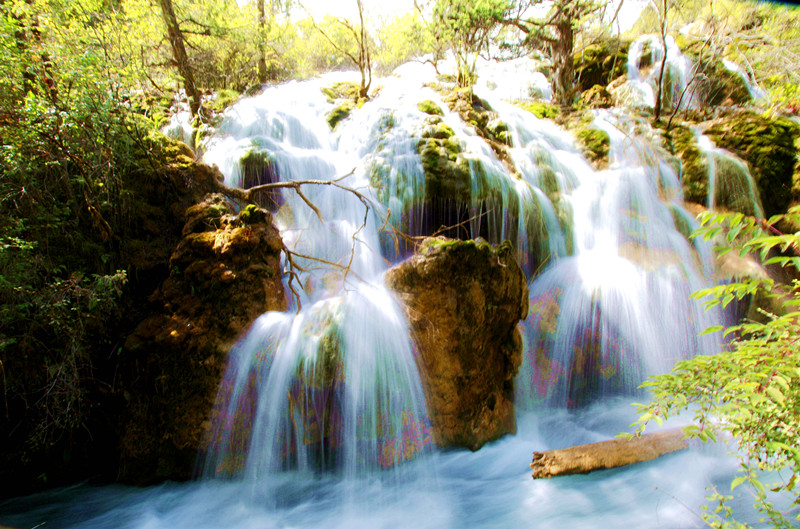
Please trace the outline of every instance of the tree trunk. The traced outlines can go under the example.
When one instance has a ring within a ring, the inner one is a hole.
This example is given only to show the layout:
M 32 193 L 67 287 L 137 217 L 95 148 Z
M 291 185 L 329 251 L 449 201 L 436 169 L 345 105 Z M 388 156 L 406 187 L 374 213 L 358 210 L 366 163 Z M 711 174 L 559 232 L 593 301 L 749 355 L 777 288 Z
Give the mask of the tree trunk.
M 191 112 L 193 116 L 198 116 L 201 103 L 201 96 L 196 86 L 192 70 L 188 60 L 188 56 L 186 52 L 183 35 L 180 29 L 173 7 L 172 0 L 159 0 L 159 4 L 167 30 L 167 36 L 171 46 L 175 62 L 179 72 L 184 81 L 184 86 L 189 102 Z
M 363 8 L 361 0 L 357 0 L 357 5 L 359 14 L 360 22 L 359 55 L 359 67 L 361 75 L 361 84 L 359 94 L 359 98 L 367 98 L 372 79 L 371 74 L 371 61 L 368 38 L 363 15 Z
M 635 437 L 630 440 L 618 439 L 554 450 L 533 453 L 533 461 L 530 466 L 533 470 L 532 478 L 537 479 L 561 475 L 584 474 L 597 470 L 608 469 L 651 460 L 665 454 L 677 451 L 689 447 L 681 428 L 677 428 Z
M 555 71 L 552 82 L 553 94 L 556 103 L 563 108 L 571 108 L 573 101 L 574 68 L 572 55 L 574 44 L 574 32 L 570 19 L 566 15 L 555 22 L 556 37 L 552 45 L 552 54 Z
M 663 11 L 661 14 L 661 31 L 662 57 L 658 79 L 657 88 L 656 99 L 654 103 L 654 122 L 659 122 L 662 109 L 663 87 L 663 81 L 667 57 L 666 35 L 667 23 L 667 0 L 663 0 Z
M 259 19 L 258 50 L 258 80 L 263 85 L 267 83 L 266 47 L 264 42 L 266 35 L 266 23 L 265 0 L 258 0 L 257 6 Z

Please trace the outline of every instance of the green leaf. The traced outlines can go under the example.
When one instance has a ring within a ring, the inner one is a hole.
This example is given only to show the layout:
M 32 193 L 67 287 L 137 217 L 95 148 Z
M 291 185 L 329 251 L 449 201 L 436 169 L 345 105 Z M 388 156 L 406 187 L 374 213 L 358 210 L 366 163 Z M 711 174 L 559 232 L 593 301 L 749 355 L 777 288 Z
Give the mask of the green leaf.
M 731 491 L 732 491 L 747 480 L 747 476 L 739 476 L 734 479 L 731 483 Z

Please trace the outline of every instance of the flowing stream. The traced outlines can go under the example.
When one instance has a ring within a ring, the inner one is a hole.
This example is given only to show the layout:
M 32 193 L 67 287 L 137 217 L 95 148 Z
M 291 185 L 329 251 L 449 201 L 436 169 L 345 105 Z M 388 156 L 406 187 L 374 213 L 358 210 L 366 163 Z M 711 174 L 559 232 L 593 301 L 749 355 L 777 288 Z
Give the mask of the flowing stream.
M 597 111 L 591 126 L 607 132 L 611 140 L 608 169 L 596 170 L 584 159 L 569 133 L 506 102 L 501 75 L 485 71 L 476 92 L 510 141 L 506 161 L 431 88 L 435 72 L 420 64 L 407 64 L 392 77 L 376 81 L 377 95 L 331 129 L 325 118 L 334 108 L 321 89 L 357 77 L 339 73 L 270 88 L 229 108 L 217 133 L 204 144 L 204 161 L 217 164 L 231 185 L 314 179 L 341 185 L 307 185 L 302 191 L 318 213 L 291 189 L 265 196 L 288 248 L 296 253 L 291 312 L 263 314 L 234 349 L 219 395 L 211 452 L 197 481 L 142 489 L 79 486 L 0 504 L 0 523 L 14 527 L 154 528 L 346 528 L 615 527 L 670 528 L 703 527 L 699 512 L 710 487 L 726 488 L 736 469 L 724 446 L 699 447 L 632 467 L 548 480 L 530 480 L 531 452 L 608 439 L 629 428 L 636 416 L 630 402 L 647 398 L 636 389 L 648 375 L 667 371 L 676 360 L 715 352 L 719 335 L 698 336 L 705 327 L 722 321 L 723 315 L 705 312 L 688 295 L 706 285 L 711 273 L 710 250 L 686 238 L 695 221 L 682 208 L 678 177 L 649 139 L 649 127 L 614 111 Z M 525 361 L 517 381 L 518 432 L 475 451 L 434 449 L 410 335 L 402 311 L 382 283 L 383 272 L 410 252 L 392 233 L 424 234 L 450 222 L 461 223 L 464 237 L 484 237 L 494 244 L 511 239 L 530 282 L 531 314 L 525 324 Z M 458 199 L 428 200 L 431 183 L 416 145 L 435 130 L 450 130 L 445 134 L 469 180 Z M 525 97 L 540 81 L 535 78 L 510 90 Z M 422 112 L 421 101 L 434 102 L 441 114 Z

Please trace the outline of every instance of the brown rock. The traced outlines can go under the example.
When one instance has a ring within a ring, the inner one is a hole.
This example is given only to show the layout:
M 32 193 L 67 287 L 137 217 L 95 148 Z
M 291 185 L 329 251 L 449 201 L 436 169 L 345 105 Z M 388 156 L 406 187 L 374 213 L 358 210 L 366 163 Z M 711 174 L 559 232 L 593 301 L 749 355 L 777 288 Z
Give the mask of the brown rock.
M 485 242 L 438 239 L 426 239 L 417 255 L 387 272 L 386 281 L 404 305 L 418 350 L 417 360 L 433 427 L 434 441 L 441 446 L 463 446 L 476 450 L 487 442 L 516 431 L 513 397 L 513 381 L 522 360 L 522 339 L 516 324 L 528 314 L 528 293 L 525 276 L 515 259 L 511 244 L 503 243 L 497 250 Z
M 227 361 L 227 353 L 239 334 L 257 317 L 268 310 L 286 310 L 287 302 L 280 275 L 280 250 L 282 243 L 269 213 L 249 217 L 248 224 L 234 214 L 223 196 L 211 194 L 202 203 L 188 209 L 182 239 L 170 258 L 170 275 L 150 298 L 162 311 L 142 321 L 125 343 L 125 354 L 130 364 L 128 376 L 134 381 L 129 389 L 129 413 L 124 424 L 121 443 L 121 477 L 127 481 L 144 483 L 167 479 L 185 479 L 191 476 L 197 453 L 205 437 L 208 419 Z

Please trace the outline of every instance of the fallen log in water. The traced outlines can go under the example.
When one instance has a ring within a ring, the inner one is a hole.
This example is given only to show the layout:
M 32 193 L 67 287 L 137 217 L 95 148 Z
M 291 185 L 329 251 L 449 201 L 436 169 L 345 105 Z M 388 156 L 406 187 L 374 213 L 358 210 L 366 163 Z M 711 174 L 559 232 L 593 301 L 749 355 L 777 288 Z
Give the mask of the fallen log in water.
M 533 470 L 532 478 L 537 479 L 561 475 L 582 474 L 597 470 L 608 469 L 651 460 L 667 453 L 674 452 L 688 447 L 681 428 L 677 428 L 643 435 L 629 439 L 618 439 L 560 449 L 533 453 L 533 461 L 530 466 Z

